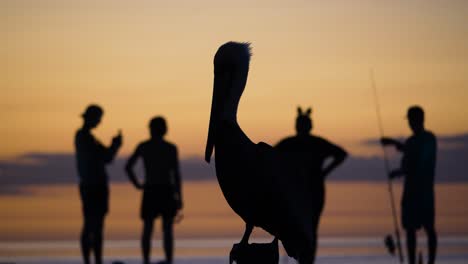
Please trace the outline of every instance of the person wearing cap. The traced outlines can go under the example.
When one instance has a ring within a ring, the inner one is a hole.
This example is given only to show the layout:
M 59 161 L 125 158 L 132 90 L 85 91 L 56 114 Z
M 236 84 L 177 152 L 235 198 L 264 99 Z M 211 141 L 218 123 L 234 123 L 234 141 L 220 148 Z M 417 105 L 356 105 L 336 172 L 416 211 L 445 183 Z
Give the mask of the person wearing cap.
M 98 126 L 103 115 L 103 109 L 97 105 L 89 105 L 82 115 L 83 119 L 83 126 L 76 132 L 75 141 L 76 158 L 79 180 L 79 190 L 82 203 L 82 209 L 84 220 L 80 240 L 83 259 L 85 264 L 90 263 L 90 256 L 93 251 L 96 264 L 102 264 L 102 255 L 103 235 L 104 219 L 108 211 L 109 195 L 108 175 L 105 168 L 115 157 L 122 143 L 122 136 L 120 131 L 113 139 L 110 146 L 106 147 L 101 143 L 92 135 L 91 130 Z
M 313 241 L 313 258 L 315 259 L 317 244 L 317 234 L 320 217 L 325 203 L 325 178 L 347 158 L 347 152 L 342 148 L 321 137 L 317 136 L 311 134 L 312 127 L 311 112 L 311 108 L 307 109 L 304 113 L 299 106 L 295 126 L 297 135 L 286 138 L 280 141 L 275 147 L 277 149 L 302 163 L 307 169 L 310 176 L 310 183 L 314 190 L 313 200 L 315 207 L 310 209 L 313 210 L 315 218 L 314 222 L 315 230 L 315 241 Z M 325 167 L 325 160 L 332 159 Z
M 390 172 L 389 179 L 404 176 L 404 185 L 403 194 L 401 202 L 402 218 L 402 225 L 406 232 L 408 259 L 410 264 L 416 263 L 416 231 L 422 227 L 426 232 L 428 239 L 428 252 L 429 254 L 428 263 L 431 264 L 435 263 L 437 244 L 437 236 L 435 228 L 435 222 L 434 183 L 437 147 L 436 136 L 424 128 L 424 112 L 422 108 L 418 106 L 411 106 L 407 112 L 407 118 L 409 126 L 413 134 L 403 143 L 391 138 L 384 137 L 380 139 L 383 146 L 392 145 L 403 154 L 400 168 Z
M 130 157 L 125 168 L 129 179 L 136 188 L 143 191 L 140 215 L 143 222 L 143 230 L 141 240 L 143 263 L 150 264 L 151 240 L 153 231 L 154 221 L 157 217 L 162 216 L 163 238 L 163 243 L 166 260 L 159 263 L 171 264 L 173 260 L 173 223 L 182 207 L 181 176 L 180 178 L 177 147 L 173 144 L 165 140 L 164 137 L 167 132 L 167 127 L 165 119 L 159 116 L 152 119 L 149 124 L 150 136 L 151 138 L 139 144 L 134 152 Z M 145 172 L 143 184 L 138 180 L 133 168 L 139 158 L 142 158 Z

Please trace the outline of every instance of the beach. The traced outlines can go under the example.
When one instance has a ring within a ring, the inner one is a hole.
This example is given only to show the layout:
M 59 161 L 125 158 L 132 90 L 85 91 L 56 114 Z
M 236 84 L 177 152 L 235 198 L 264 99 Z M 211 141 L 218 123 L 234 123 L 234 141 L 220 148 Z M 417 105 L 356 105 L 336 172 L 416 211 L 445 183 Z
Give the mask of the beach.
M 398 263 L 398 259 L 394 256 L 388 255 L 383 246 L 382 239 L 375 237 L 367 237 L 365 238 L 324 238 L 319 240 L 319 254 L 316 263 L 377 263 Z M 61 263 L 66 264 L 81 263 L 77 241 L 56 241 L 54 242 L 29 242 L 1 243 L 1 252 L 10 251 L 18 256 L 0 256 L 0 263 L 49 264 Z M 176 257 L 174 263 L 181 264 L 209 264 L 228 263 L 228 256 L 230 248 L 235 239 L 187 239 L 176 242 Z M 468 258 L 468 237 L 441 237 L 440 244 L 438 262 L 450 264 L 465 263 Z M 138 241 L 107 241 L 105 263 L 111 264 L 118 261 L 129 264 L 142 263 L 139 254 Z M 161 244 L 158 240 L 153 242 L 154 262 L 161 260 Z M 281 257 L 280 264 L 297 263 L 292 259 L 287 257 L 280 246 Z M 256 239 L 256 242 L 266 242 L 266 239 Z M 419 245 L 424 248 L 424 241 Z
M 52 263 L 81 263 L 78 238 L 82 221 L 77 189 L 76 185 L 58 185 L 56 186 L 33 186 L 23 189 L 23 195 L 12 194 L 0 196 L 0 263 Z M 393 231 L 385 183 L 354 182 L 342 183 L 330 182 L 327 186 L 327 201 L 320 226 L 320 234 L 317 263 L 398 263 L 397 259 L 389 255 L 384 247 L 383 238 Z M 239 217 L 230 209 L 220 191 L 217 182 L 188 182 L 184 185 L 185 199 L 184 220 L 175 226 L 175 263 L 228 263 L 228 257 L 232 244 L 239 241 L 243 231 L 243 224 Z M 126 263 L 141 263 L 139 241 L 142 221 L 138 218 L 140 193 L 127 184 L 119 183 L 111 185 L 111 208 L 106 221 L 104 250 L 105 264 L 120 260 Z M 468 202 L 467 196 L 468 184 L 436 184 L 437 224 L 439 237 L 438 263 L 465 263 L 468 258 L 468 211 L 465 206 Z M 157 220 L 152 253 L 154 262 L 162 258 L 160 222 Z M 250 242 L 267 242 L 272 239 L 270 235 L 260 229 L 255 229 Z M 420 231 L 418 235 L 419 249 L 426 253 L 425 233 Z M 296 263 L 291 259 L 287 258 L 280 244 L 281 263 Z M 401 196 L 401 186 L 397 184 L 395 188 L 396 198 Z

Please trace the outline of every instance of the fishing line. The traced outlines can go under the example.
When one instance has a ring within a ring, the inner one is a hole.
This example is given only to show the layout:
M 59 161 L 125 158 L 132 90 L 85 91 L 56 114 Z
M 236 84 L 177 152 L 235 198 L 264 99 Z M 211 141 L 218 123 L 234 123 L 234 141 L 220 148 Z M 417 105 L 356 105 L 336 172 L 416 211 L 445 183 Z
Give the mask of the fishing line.
M 400 263 L 404 263 L 404 257 L 402 252 L 400 234 L 395 204 L 394 199 L 393 188 L 392 183 L 389 177 L 387 181 L 392 212 L 394 228 L 395 228 L 395 234 L 397 242 L 396 247 L 398 252 Z M 376 113 L 377 117 L 380 136 L 382 138 L 384 135 L 383 125 L 381 115 L 380 105 L 377 90 L 373 69 L 370 69 L 370 75 L 371 85 L 373 90 Z M 382 146 L 385 169 L 388 177 L 390 173 L 390 166 L 389 161 L 385 147 Z

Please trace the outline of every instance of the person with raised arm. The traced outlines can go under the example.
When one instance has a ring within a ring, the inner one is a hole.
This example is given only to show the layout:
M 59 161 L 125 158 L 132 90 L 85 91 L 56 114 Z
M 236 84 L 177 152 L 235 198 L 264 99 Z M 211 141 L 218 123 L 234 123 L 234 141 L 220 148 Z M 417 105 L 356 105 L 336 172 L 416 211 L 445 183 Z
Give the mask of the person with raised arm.
M 122 144 L 122 136 L 120 131 L 112 140 L 111 146 L 107 147 L 101 143 L 92 135 L 91 130 L 95 129 L 101 121 L 103 114 L 103 110 L 100 106 L 92 104 L 88 106 L 82 115 L 83 119 L 83 125 L 77 132 L 75 138 L 75 145 L 77 166 L 79 178 L 79 189 L 84 220 L 80 239 L 82 256 L 85 264 L 89 264 L 91 251 L 94 253 L 95 263 L 102 264 L 103 232 L 105 217 L 108 211 L 109 203 L 109 188 L 108 175 L 105 168 L 106 165 L 112 162 Z

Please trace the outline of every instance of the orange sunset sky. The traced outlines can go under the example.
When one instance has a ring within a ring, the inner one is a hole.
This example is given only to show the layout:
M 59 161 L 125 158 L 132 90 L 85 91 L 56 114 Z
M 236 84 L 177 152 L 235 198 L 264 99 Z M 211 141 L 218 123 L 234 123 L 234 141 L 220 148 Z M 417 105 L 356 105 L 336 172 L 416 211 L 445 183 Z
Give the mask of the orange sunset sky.
M 0 70 L 2 74 L 0 81 L 0 159 L 7 159 L 29 152 L 73 152 L 73 135 L 81 123 L 79 115 L 89 103 L 100 103 L 105 109 L 104 121 L 95 134 L 106 143 L 121 128 L 125 137 L 121 154 L 129 154 L 138 142 L 146 138 L 148 120 L 155 115 L 165 115 L 169 124 L 169 140 L 177 144 L 182 157 L 203 155 L 211 101 L 213 72 L 212 60 L 217 48 L 228 40 L 252 42 L 253 50 L 249 79 L 238 113 L 241 126 L 252 140 L 273 143 L 292 132 L 297 105 L 312 106 L 316 132 L 344 146 L 352 153 L 367 153 L 357 145 L 361 140 L 378 136 L 374 104 L 369 78 L 369 68 L 374 69 L 380 96 L 385 132 L 394 136 L 410 134 L 403 116 L 408 105 L 421 104 L 426 110 L 428 127 L 437 134 L 458 134 L 468 130 L 468 1 L 459 0 L 391 1 L 246 1 L 226 1 L 212 0 L 190 1 L 66 1 L 0 1 Z

